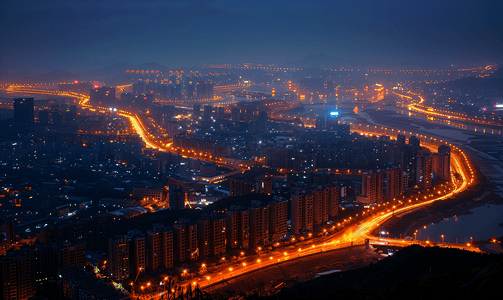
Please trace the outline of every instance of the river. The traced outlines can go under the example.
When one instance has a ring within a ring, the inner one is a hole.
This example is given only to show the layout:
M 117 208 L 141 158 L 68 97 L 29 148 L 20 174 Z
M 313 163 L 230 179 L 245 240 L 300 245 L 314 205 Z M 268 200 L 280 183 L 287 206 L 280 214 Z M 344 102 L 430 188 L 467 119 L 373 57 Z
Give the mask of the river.
M 486 240 L 492 237 L 503 237 L 503 205 L 493 205 L 491 204 L 478 207 L 471 210 L 471 214 L 457 216 L 445 219 L 438 223 L 426 225 L 426 229 L 422 228 L 418 230 L 417 239 L 422 240 L 428 240 L 438 242 L 442 242 L 442 235 L 444 235 L 444 242 L 455 243 L 457 238 L 457 243 L 469 243 L 472 237 L 475 240 Z

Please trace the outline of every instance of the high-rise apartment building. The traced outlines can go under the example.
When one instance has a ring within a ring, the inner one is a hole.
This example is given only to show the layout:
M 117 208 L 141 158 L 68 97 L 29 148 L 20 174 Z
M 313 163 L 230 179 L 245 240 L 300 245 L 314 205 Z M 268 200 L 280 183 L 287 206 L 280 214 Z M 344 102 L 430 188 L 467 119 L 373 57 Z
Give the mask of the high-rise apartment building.
M 269 204 L 258 201 L 252 201 L 252 205 L 249 209 L 250 215 L 250 248 L 254 249 L 259 246 L 269 243 Z
M 404 145 L 406 143 L 406 139 L 405 135 L 399 134 L 397 136 L 397 143 L 401 145 Z
M 402 195 L 403 193 L 403 172 L 401 168 L 394 168 L 392 169 L 388 169 L 384 171 L 386 184 L 385 189 L 385 198 L 389 200 L 393 200 L 392 199 Z
M 225 117 L 225 107 L 217 107 L 217 119 L 224 119 Z
M 180 262 L 186 262 L 197 261 L 199 254 L 197 234 L 197 222 L 184 218 L 180 218 L 178 222 L 173 225 L 174 231 L 174 249 L 175 261 Z
M 328 221 L 328 189 L 320 187 L 319 188 L 312 190 L 313 200 L 313 226 L 320 226 Z
M 205 99 L 209 100 L 213 99 L 213 83 L 210 81 L 198 81 L 196 87 L 196 91 L 197 99 L 202 100 L 200 99 Z
M 247 249 L 249 245 L 249 211 L 245 208 L 235 206 L 231 206 L 231 208 L 225 212 L 226 220 L 227 247 L 230 252 L 236 249 Z
M 231 107 L 231 120 L 235 122 L 239 122 L 241 119 L 241 109 L 237 107 L 233 107 L 232 109 Z
M 209 217 L 204 218 L 197 221 L 197 225 L 199 246 L 199 256 L 200 260 L 204 261 L 208 258 L 218 256 L 226 252 L 226 220 L 224 216 L 218 216 L 214 215 Z
M 330 217 L 334 217 L 338 215 L 339 197 L 339 186 L 336 184 L 327 184 L 329 185 L 318 186 L 318 188 L 312 190 L 311 192 L 313 196 L 313 223 L 316 227 L 324 224 L 328 221 Z
M 420 138 L 419 138 L 415 136 L 410 136 L 409 139 L 409 145 L 418 146 L 420 146 Z
M 416 146 L 412 145 L 408 144 L 410 145 L 405 145 L 403 149 L 403 169 L 408 175 L 409 176 L 408 185 L 409 188 L 414 188 L 416 184 L 417 164 L 417 159 L 418 153 L 423 149 L 419 146 Z
M 379 204 L 382 203 L 384 195 L 383 193 L 383 189 L 384 173 L 380 172 L 373 173 L 375 172 L 370 171 L 369 173 L 362 175 L 362 189 L 361 196 L 366 197 L 368 203 L 375 203 Z
M 275 242 L 280 240 L 286 236 L 288 228 L 288 201 L 285 199 L 279 197 L 275 197 L 273 201 L 269 202 L 269 238 L 271 242 Z
M 338 216 L 339 212 L 340 194 L 340 189 L 339 185 L 335 184 L 330 184 L 324 187 L 328 190 L 328 214 L 329 218 Z
M 438 153 L 432 155 L 432 170 L 436 175 L 437 178 L 444 181 L 450 181 L 450 147 L 445 145 L 441 145 L 438 149 Z
M 138 274 L 142 274 L 146 272 L 146 249 L 145 238 L 142 232 L 136 229 L 128 231 L 127 235 L 129 243 L 130 263 L 130 274 L 132 278 L 135 278 Z
M 162 269 L 173 268 L 173 261 L 174 257 L 173 252 L 173 230 L 169 227 L 167 227 L 159 223 L 153 224 L 153 229 L 147 231 L 148 243 L 148 251 L 149 269 L 152 271 Z
M 0 258 L 0 294 L 2 299 L 9 300 L 16 300 L 27 299 L 34 296 L 36 291 L 35 278 L 35 270 L 34 255 L 26 251 L 9 251 L 7 254 Z
M 420 153 L 417 157 L 417 161 L 416 184 L 419 189 L 428 188 L 432 186 L 432 158 L 430 153 Z
M 68 242 L 63 243 L 62 253 L 59 255 L 62 255 L 61 260 L 61 267 L 64 268 L 77 265 L 82 267 L 86 265 L 85 250 L 85 243 L 80 243 L 72 244 Z
M 304 232 L 313 231 L 313 194 L 308 190 L 297 187 L 292 189 L 291 196 L 291 229 L 294 234 L 298 234 Z
M 112 279 L 117 281 L 121 281 L 129 278 L 130 274 L 129 269 L 129 245 L 128 240 L 126 236 L 115 236 L 110 238 L 109 239 L 109 245 L 108 249 L 109 253 L 109 274 Z

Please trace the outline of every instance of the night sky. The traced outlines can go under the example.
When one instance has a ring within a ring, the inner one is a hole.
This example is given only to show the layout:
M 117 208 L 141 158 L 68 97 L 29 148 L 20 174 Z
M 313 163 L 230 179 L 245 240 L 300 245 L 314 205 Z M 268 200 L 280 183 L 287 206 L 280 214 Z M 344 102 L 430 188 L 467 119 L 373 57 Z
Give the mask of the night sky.
M 499 61 L 503 56 L 503 1 L 432 0 L 416 1 L 366 1 L 300 1 L 296 0 L 282 1 L 263 0 L 243 1 L 220 0 L 212 1 L 175 1 L 145 0 L 136 2 L 118 1 L 31 1 L 19 1 L 7 0 L 0 3 L 0 73 L 25 71 L 44 72 L 57 68 L 72 72 L 100 69 L 114 63 L 125 62 L 133 64 L 156 62 L 169 68 L 186 67 L 200 67 L 204 63 L 271 63 L 280 64 L 301 59 L 308 55 L 323 53 L 352 63 L 359 62 L 430 65 L 460 61 L 489 62 Z

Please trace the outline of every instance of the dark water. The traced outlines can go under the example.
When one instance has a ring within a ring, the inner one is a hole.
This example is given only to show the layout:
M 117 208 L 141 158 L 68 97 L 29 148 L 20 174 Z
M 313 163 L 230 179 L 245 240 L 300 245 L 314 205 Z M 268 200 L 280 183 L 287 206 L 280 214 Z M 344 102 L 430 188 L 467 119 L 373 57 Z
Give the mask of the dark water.
M 441 235 L 444 235 L 444 242 L 455 243 L 457 237 L 458 243 L 469 243 L 471 237 L 475 240 L 486 240 L 492 237 L 503 237 L 503 227 L 499 225 L 503 223 L 503 205 L 485 205 L 471 210 L 472 214 L 458 216 L 446 219 L 438 223 L 426 225 L 426 229 L 422 228 L 418 230 L 417 239 L 422 240 L 428 240 L 438 242 L 442 242 Z

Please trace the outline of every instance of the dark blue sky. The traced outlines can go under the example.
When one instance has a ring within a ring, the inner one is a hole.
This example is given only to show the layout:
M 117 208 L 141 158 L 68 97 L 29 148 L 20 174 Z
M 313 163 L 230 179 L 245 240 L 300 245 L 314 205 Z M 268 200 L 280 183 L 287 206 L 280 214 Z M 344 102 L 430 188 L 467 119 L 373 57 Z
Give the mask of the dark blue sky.
M 145 62 L 156 62 L 172 68 L 200 66 L 204 63 L 282 63 L 298 60 L 308 55 L 322 53 L 345 60 L 393 63 L 427 63 L 436 61 L 449 62 L 466 59 L 485 62 L 499 60 L 503 57 L 503 1 L 432 0 L 414 1 L 366 1 L 322 1 L 318 0 L 302 1 L 293 0 L 287 1 L 262 0 L 244 1 L 221 0 L 209 1 L 175 1 L 145 0 L 136 2 L 122 1 L 42 1 L 7 1 L 0 3 L 0 71 L 6 72 L 14 69 L 49 70 L 56 68 L 77 72 L 87 69 L 99 69 L 118 62 L 137 64 Z

